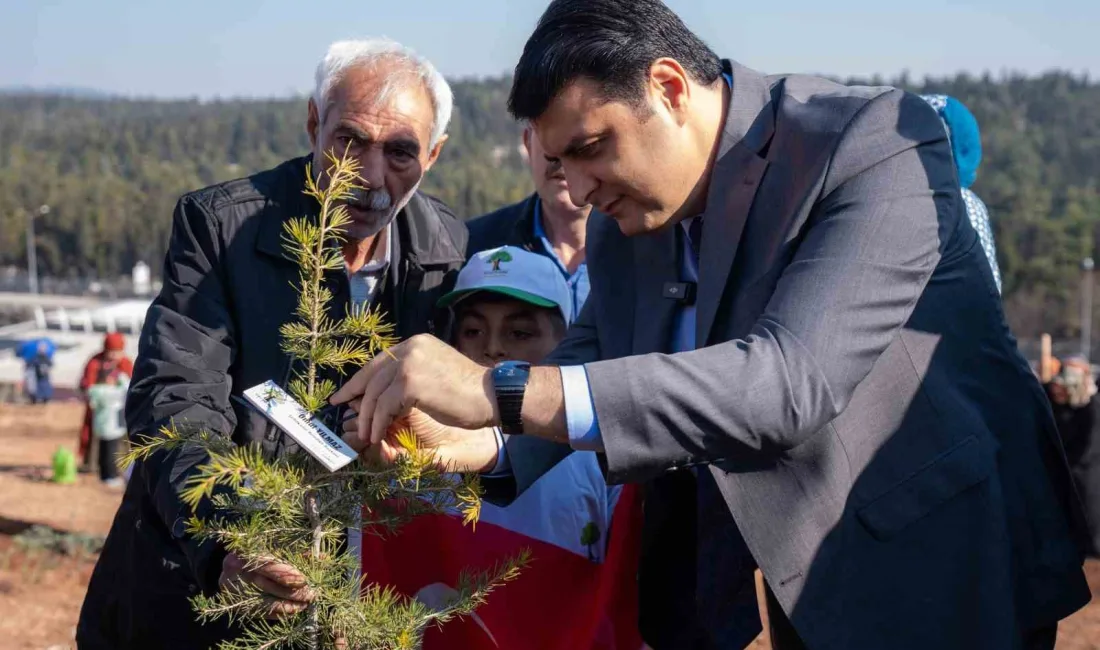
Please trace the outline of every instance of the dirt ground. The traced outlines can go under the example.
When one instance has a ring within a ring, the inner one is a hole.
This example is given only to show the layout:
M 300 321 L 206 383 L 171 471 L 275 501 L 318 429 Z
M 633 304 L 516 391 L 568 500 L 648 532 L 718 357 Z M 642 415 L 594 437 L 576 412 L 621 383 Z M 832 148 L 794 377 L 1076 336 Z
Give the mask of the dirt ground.
M 0 406 L 0 613 L 0 648 L 15 650 L 60 650 L 74 647 L 74 626 L 95 559 L 58 556 L 44 551 L 25 553 L 15 547 L 11 538 L 33 524 L 44 524 L 59 530 L 106 535 L 122 493 L 105 487 L 92 475 L 80 475 L 76 484 L 64 486 L 49 481 L 52 454 L 62 445 L 76 451 L 78 430 L 83 411 L 82 404 L 59 403 L 42 406 Z
M 0 405 L 0 650 L 68 650 L 74 648 L 75 625 L 95 558 L 64 557 L 42 552 L 25 553 L 15 548 L 11 538 L 33 524 L 45 524 L 58 530 L 106 535 L 122 493 L 102 486 L 94 475 L 81 475 L 76 485 L 62 486 L 49 482 L 51 456 L 62 445 L 74 450 L 83 406 L 69 403 L 34 407 Z M 1100 650 L 1100 601 L 1095 601 L 1060 626 L 1058 650 Z M 1090 562 L 1086 569 L 1094 595 L 1100 592 L 1100 562 Z M 771 647 L 763 636 L 752 644 L 752 650 L 763 650 Z

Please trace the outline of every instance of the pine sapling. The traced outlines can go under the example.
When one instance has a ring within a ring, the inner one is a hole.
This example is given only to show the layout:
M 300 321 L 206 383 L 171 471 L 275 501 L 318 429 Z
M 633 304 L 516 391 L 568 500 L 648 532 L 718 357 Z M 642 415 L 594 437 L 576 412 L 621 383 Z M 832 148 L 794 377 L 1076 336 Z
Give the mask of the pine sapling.
M 250 650 L 344 648 L 351 650 L 404 650 L 419 647 L 425 628 L 471 613 L 497 585 L 514 579 L 527 559 L 526 553 L 502 561 L 487 571 L 463 573 L 452 600 L 435 610 L 359 576 L 358 558 L 344 544 L 346 529 L 363 526 L 386 535 L 419 515 L 461 513 L 465 524 L 474 525 L 480 512 L 480 490 L 475 476 L 454 474 L 440 467 L 432 453 L 418 447 L 415 437 L 404 431 L 395 437 L 406 453 L 388 466 L 362 457 L 333 472 L 302 450 L 275 458 L 266 456 L 259 445 L 238 446 L 225 435 L 189 427 L 179 421 L 136 444 L 121 464 L 148 459 L 152 454 L 198 446 L 209 457 L 187 483 L 183 498 L 193 512 L 186 531 L 198 539 L 216 542 L 254 568 L 270 562 L 286 563 L 302 573 L 314 599 L 305 613 L 267 619 L 269 602 L 256 586 L 242 582 L 209 596 L 197 595 L 191 601 L 202 623 L 223 618 L 237 624 L 238 636 L 219 645 L 220 650 Z M 298 301 L 294 319 L 280 327 L 281 349 L 297 363 L 285 390 L 311 414 L 321 410 L 338 387 L 332 378 L 364 364 L 395 342 L 394 331 L 379 310 L 351 307 L 341 319 L 330 317 L 333 294 L 325 285 L 325 274 L 345 272 L 341 248 L 350 219 L 344 204 L 358 188 L 359 166 L 354 158 L 329 156 L 328 186 L 324 190 L 309 171 L 305 193 L 319 205 L 318 216 L 289 219 L 284 231 L 284 246 L 299 266 Z M 264 399 L 278 399 L 274 392 Z

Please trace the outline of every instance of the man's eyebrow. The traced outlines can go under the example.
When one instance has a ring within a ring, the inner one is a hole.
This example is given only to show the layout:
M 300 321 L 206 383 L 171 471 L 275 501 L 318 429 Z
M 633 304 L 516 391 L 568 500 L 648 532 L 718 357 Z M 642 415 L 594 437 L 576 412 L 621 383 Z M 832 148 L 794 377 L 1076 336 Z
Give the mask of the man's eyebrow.
M 409 150 L 409 152 L 415 155 L 420 153 L 420 143 L 418 139 L 404 136 L 400 136 L 386 143 L 397 146 Z
M 374 137 L 360 127 L 350 122 L 338 122 L 336 129 L 337 132 L 345 132 L 364 142 L 374 142 Z M 400 134 L 385 143 L 407 149 L 416 156 L 420 151 L 420 141 L 414 136 Z
M 372 136 L 357 125 L 347 122 L 338 122 L 336 130 L 346 132 L 358 139 L 367 142 L 372 141 Z

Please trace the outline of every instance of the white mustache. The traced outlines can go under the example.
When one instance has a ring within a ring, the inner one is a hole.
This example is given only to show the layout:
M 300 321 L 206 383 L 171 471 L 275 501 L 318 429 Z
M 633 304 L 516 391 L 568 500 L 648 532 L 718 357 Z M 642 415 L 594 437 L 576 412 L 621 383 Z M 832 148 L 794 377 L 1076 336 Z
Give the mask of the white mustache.
M 385 211 L 391 208 L 393 203 L 392 198 L 388 191 L 384 188 L 377 188 L 379 189 L 365 190 L 359 189 L 353 190 L 352 195 L 348 201 L 349 205 L 370 211 L 377 212 Z

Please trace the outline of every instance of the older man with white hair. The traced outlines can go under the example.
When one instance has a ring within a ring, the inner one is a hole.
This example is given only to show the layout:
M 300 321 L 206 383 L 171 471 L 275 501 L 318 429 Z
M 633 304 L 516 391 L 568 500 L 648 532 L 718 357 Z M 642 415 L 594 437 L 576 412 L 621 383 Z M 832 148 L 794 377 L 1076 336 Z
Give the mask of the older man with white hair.
M 231 397 L 266 380 L 285 381 L 292 363 L 280 349 L 278 329 L 295 313 L 297 266 L 282 248 L 283 223 L 294 217 L 318 213 L 318 205 L 303 194 L 309 169 L 322 186 L 328 183 L 326 152 L 348 153 L 361 163 L 360 190 L 346 202 L 351 219 L 343 252 L 347 268 L 328 277 L 336 317 L 349 306 L 373 305 L 385 310 L 401 338 L 432 331 L 437 299 L 449 290 L 464 260 L 466 229 L 442 203 L 416 191 L 424 174 L 439 157 L 452 109 L 452 95 L 446 81 L 430 63 L 396 42 L 382 39 L 334 43 L 319 65 L 305 121 L 313 153 L 254 175 L 183 195 L 176 206 L 161 292 L 148 312 L 126 409 L 130 436 L 154 435 L 170 421 L 185 421 L 243 444 L 260 443 L 267 454 L 278 455 L 294 448 L 294 443 L 260 416 L 238 406 Z M 79 622 L 77 639 L 80 649 L 208 648 L 234 636 L 234 630 L 220 623 L 197 624 L 187 599 L 241 579 L 269 593 L 273 615 L 301 610 L 307 599 L 299 576 L 282 564 L 246 571 L 238 558 L 211 542 L 199 543 L 184 530 L 191 510 L 181 502 L 180 493 L 204 455 L 174 451 L 137 465 L 91 581 Z

